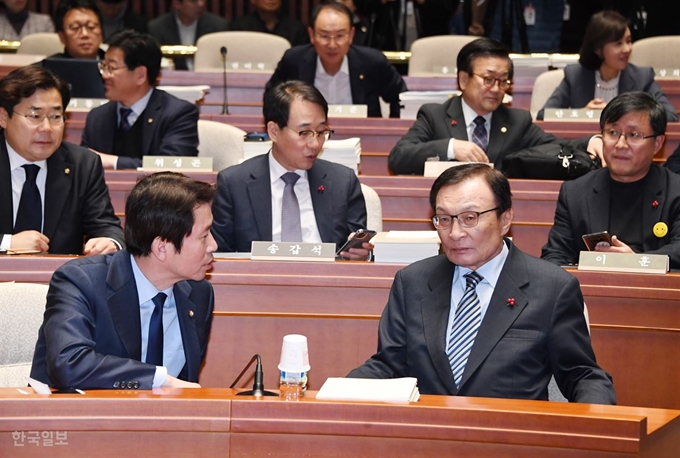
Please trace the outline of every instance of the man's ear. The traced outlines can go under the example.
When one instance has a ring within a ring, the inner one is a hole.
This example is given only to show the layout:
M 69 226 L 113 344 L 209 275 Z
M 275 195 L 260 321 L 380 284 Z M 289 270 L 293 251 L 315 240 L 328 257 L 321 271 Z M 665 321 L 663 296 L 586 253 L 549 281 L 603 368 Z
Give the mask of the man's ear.
M 512 223 L 513 217 L 513 210 L 511 207 L 510 209 L 506 210 L 501 216 L 502 235 L 505 236 L 508 232 Z
M 142 65 L 136 67 L 133 72 L 137 83 L 137 84 L 142 85 L 147 81 L 148 71 L 146 67 Z
M 314 41 L 314 31 L 312 27 L 308 27 L 308 32 L 310 40 L 310 42 L 313 46 L 315 44 Z
M 159 236 L 158 236 L 152 241 L 151 248 L 151 254 L 159 260 L 164 262 L 167 258 L 168 250 L 171 249 L 169 242 Z
M 65 32 L 64 31 L 61 31 L 57 32 L 58 35 L 62 44 L 65 46 L 66 44 Z
M 470 76 L 467 72 L 461 70 L 461 71 L 458 72 L 458 84 L 461 91 L 464 91 L 468 83 Z
M 665 139 L 665 135 L 660 135 L 654 138 L 654 147 L 655 155 L 661 149 L 664 143 Z
M 0 127 L 6 130 L 8 122 L 9 116 L 9 115 L 5 108 L 0 107 Z
M 277 142 L 279 133 L 280 133 L 281 129 L 278 125 L 278 124 L 270 120 L 267 124 L 267 132 L 272 142 Z

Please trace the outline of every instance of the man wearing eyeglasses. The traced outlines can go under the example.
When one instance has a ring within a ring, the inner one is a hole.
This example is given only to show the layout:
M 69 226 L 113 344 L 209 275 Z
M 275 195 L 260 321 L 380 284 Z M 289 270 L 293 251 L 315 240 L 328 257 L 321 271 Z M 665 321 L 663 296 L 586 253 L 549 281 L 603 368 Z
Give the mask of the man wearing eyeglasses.
M 669 255 L 671 269 L 680 269 L 680 177 L 667 169 L 653 164 L 654 155 L 663 147 L 667 120 L 664 107 L 647 93 L 636 91 L 621 94 L 612 100 L 601 113 L 600 122 L 606 168 L 592 172 L 576 180 L 563 183 L 558 198 L 554 224 L 542 252 L 542 258 L 560 265 L 576 264 L 580 253 L 587 250 L 581 236 L 607 230 L 611 236 L 611 244 L 599 242 L 594 250 L 603 252 L 660 254 Z
M 443 104 L 425 104 L 420 108 L 415 123 L 390 152 L 388 161 L 390 169 L 397 174 L 423 174 L 426 160 L 470 162 L 491 162 L 499 169 L 506 154 L 527 148 L 550 143 L 565 143 L 535 125 L 528 111 L 503 106 L 503 97 L 512 84 L 513 64 L 509 56 L 509 49 L 504 44 L 489 38 L 480 38 L 465 45 L 457 56 L 458 83 L 463 95 L 459 97 L 453 97 Z
M 267 91 L 280 82 L 290 80 L 299 80 L 314 84 L 330 104 L 367 104 L 369 117 L 382 117 L 379 98 L 390 104 L 390 117 L 400 117 L 399 94 L 407 90 L 404 80 L 389 63 L 384 55 L 375 49 L 352 45 L 355 31 L 352 25 L 352 14 L 346 6 L 335 1 L 319 5 L 314 9 L 309 33 L 311 44 L 294 47 L 286 51 L 266 87 Z
M 102 43 L 101 14 L 95 3 L 91 0 L 62 0 L 55 11 L 55 24 L 57 32 L 64 46 L 64 52 L 49 56 L 55 58 L 98 59 L 104 59 L 104 51 L 99 47 Z
M 64 107 L 69 104 L 70 94 L 67 85 L 43 67 L 27 66 L 13 71 L 0 81 L 0 210 L 0 248 L 4 251 L 94 255 L 116 251 L 123 246 L 123 233 L 118 219 L 114 213 L 99 158 L 88 150 L 63 141 L 64 125 Z
M 510 240 L 505 238 L 514 217 L 509 182 L 502 173 L 483 164 L 465 164 L 447 170 L 435 180 L 430 193 L 430 202 L 434 212 L 433 223 L 441 238 L 444 254 L 413 263 L 396 274 L 388 302 L 380 320 L 378 351 L 364 364 L 350 373 L 350 377 L 375 378 L 417 377 L 420 394 L 547 400 L 549 382 L 553 374 L 562 393 L 571 402 L 615 404 L 615 394 L 610 378 L 597 364 L 584 315 L 584 303 L 577 279 L 562 269 L 521 252 Z
M 100 72 L 104 81 L 106 98 L 110 100 L 107 104 L 93 109 L 88 114 L 80 145 L 89 148 L 99 154 L 105 169 L 128 169 L 140 167 L 144 155 L 171 156 L 196 156 L 198 143 L 198 111 L 196 106 L 154 87 L 159 74 L 162 55 L 158 45 L 151 36 L 130 30 L 123 30 L 111 36 L 105 59 L 99 63 Z
M 327 123 L 328 104 L 318 90 L 310 84 L 299 81 L 287 81 L 265 93 L 263 111 L 267 132 L 272 141 L 272 149 L 268 154 L 257 156 L 238 165 L 227 168 L 218 174 L 216 195 L 213 204 L 213 233 L 220 252 L 250 252 L 252 241 L 291 241 L 336 243 L 339 248 L 346 240 L 349 234 L 366 227 L 367 217 L 365 203 L 358 179 L 350 168 L 317 158 L 325 142 L 333 134 Z M 370 244 L 364 243 L 362 248 L 340 253 L 345 258 L 359 260 L 368 258 Z

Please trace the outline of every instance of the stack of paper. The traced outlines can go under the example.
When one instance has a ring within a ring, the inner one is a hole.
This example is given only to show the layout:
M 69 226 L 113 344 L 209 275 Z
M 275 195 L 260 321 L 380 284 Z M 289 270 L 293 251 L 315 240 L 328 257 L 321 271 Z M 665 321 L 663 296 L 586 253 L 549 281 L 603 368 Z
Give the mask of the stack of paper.
M 391 231 L 387 232 L 380 232 L 373 238 L 371 242 L 374 246 L 374 254 L 375 262 L 384 263 L 403 263 L 407 264 L 439 254 L 440 244 L 440 240 L 437 231 Z
M 328 378 L 317 394 L 315 399 L 326 400 L 353 401 L 374 401 L 403 403 L 412 402 L 417 402 L 420 396 L 417 384 L 417 379 L 412 377 L 389 379 L 364 379 L 342 378 Z
M 430 103 L 443 103 L 451 97 L 460 94 L 460 91 L 453 90 L 449 91 L 411 91 L 400 93 L 400 102 L 402 107 L 400 113 L 400 119 L 416 119 L 418 111 L 423 104 Z
M 243 161 L 247 160 L 251 158 L 259 155 L 268 153 L 272 146 L 272 141 L 248 141 L 243 143 L 243 152 L 244 154 Z
M 347 166 L 353 170 L 358 174 L 359 165 L 360 161 L 361 147 L 360 139 L 357 136 L 342 140 L 330 140 L 325 143 L 319 157 L 325 160 Z

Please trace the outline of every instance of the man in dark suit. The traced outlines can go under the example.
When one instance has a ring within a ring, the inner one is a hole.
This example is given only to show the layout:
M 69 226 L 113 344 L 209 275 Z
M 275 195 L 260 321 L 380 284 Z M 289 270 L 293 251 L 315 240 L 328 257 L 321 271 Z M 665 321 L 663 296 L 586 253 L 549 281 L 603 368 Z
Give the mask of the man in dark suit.
M 614 404 L 615 396 L 610 378 L 596 363 L 584 314 L 584 303 L 577 279 L 562 269 L 523 253 L 504 237 L 511 225 L 513 214 L 509 182 L 502 173 L 482 164 L 467 164 L 446 170 L 434 183 L 430 195 L 430 201 L 435 214 L 433 222 L 442 240 L 444 254 L 417 262 L 399 271 L 395 278 L 387 305 L 380 320 L 378 351 L 365 364 L 349 373 L 350 377 L 381 378 L 416 377 L 421 394 L 430 394 L 548 400 L 548 385 L 552 375 L 566 398 L 573 402 Z
M 129 30 L 123 30 L 111 37 L 105 59 L 100 65 L 100 70 L 105 83 L 106 97 L 111 102 L 91 110 L 88 114 L 80 145 L 89 148 L 99 154 L 105 169 L 127 169 L 140 167 L 144 155 L 173 156 L 196 156 L 198 143 L 198 111 L 195 105 L 179 99 L 154 87 L 160 71 L 161 51 L 156 42 L 148 35 Z
M 399 117 L 399 94 L 407 90 L 404 80 L 389 63 L 383 54 L 375 49 L 351 45 L 355 32 L 352 26 L 352 14 L 345 5 L 335 2 L 318 5 L 312 14 L 312 26 L 309 30 L 311 44 L 298 46 L 286 51 L 266 87 L 267 91 L 282 81 L 299 80 L 313 84 L 330 104 L 367 104 L 369 117 L 381 117 L 381 112 L 379 98 L 390 104 L 390 117 Z
M 43 325 L 40 329 L 30 376 L 55 388 L 108 389 L 149 389 L 160 386 L 181 387 L 197 387 L 199 371 L 205 357 L 214 304 L 213 288 L 204 277 L 211 265 L 216 244 L 210 233 L 212 219 L 210 204 L 215 190 L 211 185 L 175 173 L 163 172 L 145 177 L 134 186 L 126 202 L 125 250 L 113 254 L 73 260 L 58 268 L 51 279 Z
M 600 242 L 595 251 L 608 252 L 662 254 L 669 255 L 671 268 L 680 269 L 680 177 L 667 169 L 653 164 L 653 158 L 663 145 L 667 120 L 664 107 L 648 93 L 637 91 L 622 94 L 613 99 L 602 112 L 600 122 L 604 144 L 604 157 L 607 167 L 588 174 L 576 180 L 563 183 L 559 194 L 554 223 L 541 257 L 559 265 L 578 263 L 579 252 L 588 250 L 581 237 L 586 234 L 607 231 L 612 235 L 611 244 Z
M 253 241 L 294 241 L 335 243 L 339 248 L 353 231 L 365 228 L 367 219 L 365 203 L 358 179 L 352 169 L 316 158 L 332 133 L 327 124 L 328 105 L 318 90 L 309 84 L 299 81 L 289 81 L 280 84 L 265 94 L 263 111 L 267 131 L 273 143 L 270 154 L 258 156 L 221 171 L 218 175 L 216 196 L 213 205 L 214 220 L 213 233 L 221 252 L 249 252 Z M 295 234 L 288 232 L 290 219 L 286 216 L 286 190 L 291 192 L 297 209 L 293 211 L 297 227 Z M 342 256 L 352 259 L 366 259 L 370 245 L 365 243 L 364 248 L 343 252 Z M 285 183 L 288 176 L 295 179 L 289 184 Z
M 481 38 L 465 45 L 457 55 L 458 83 L 462 92 L 461 97 L 454 97 L 442 104 L 424 104 L 419 111 L 415 123 L 390 152 L 388 163 L 391 170 L 397 174 L 423 174 L 425 161 L 430 160 L 469 162 L 492 162 L 497 169 L 501 167 L 503 158 L 510 153 L 534 146 L 551 143 L 567 143 L 547 133 L 534 124 L 528 111 L 506 107 L 502 103 L 505 93 L 510 86 L 513 75 L 513 66 L 508 49 L 504 44 L 489 38 Z M 477 137 L 474 132 L 481 132 Z
M 120 223 L 113 210 L 100 161 L 96 155 L 78 146 L 62 141 L 64 129 L 64 110 L 70 99 L 69 89 L 64 82 L 42 67 L 28 66 L 14 70 L 0 81 L 0 216 L 0 249 L 47 252 L 55 254 L 83 254 L 90 255 L 116 251 L 122 247 L 123 235 Z
M 198 38 L 206 34 L 224 31 L 228 31 L 228 22 L 223 18 L 206 11 L 206 0 L 172 0 L 172 8 L 175 10 L 150 21 L 148 25 L 150 34 L 155 38 L 160 45 L 195 45 Z M 174 58 L 175 70 L 193 70 L 193 58 Z

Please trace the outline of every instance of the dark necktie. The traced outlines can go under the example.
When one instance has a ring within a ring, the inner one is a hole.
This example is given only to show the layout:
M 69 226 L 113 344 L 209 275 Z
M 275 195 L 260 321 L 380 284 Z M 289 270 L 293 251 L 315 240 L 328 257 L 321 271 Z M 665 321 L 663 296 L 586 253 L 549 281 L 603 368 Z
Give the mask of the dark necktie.
M 485 119 L 481 116 L 479 116 L 474 119 L 475 126 L 472 135 L 472 141 L 479 146 L 482 150 L 486 151 L 488 144 L 488 134 L 485 125 Z
M 297 242 L 302 241 L 300 213 L 299 204 L 294 191 L 294 186 L 300 177 L 297 173 L 292 172 L 288 172 L 280 177 L 285 183 L 282 203 L 281 240 L 287 242 Z
M 154 304 L 154 309 L 150 320 L 147 346 L 146 363 L 161 366 L 163 365 L 163 339 L 164 335 L 163 330 L 163 306 L 167 296 L 165 293 L 159 292 L 152 300 Z
M 130 108 L 124 107 L 120 107 L 119 111 L 120 115 L 120 122 L 119 127 L 122 131 L 127 132 L 131 127 L 131 125 L 128 120 L 128 116 L 132 113 L 132 109 Z
M 14 234 L 28 230 L 35 230 L 40 232 L 42 228 L 42 203 L 36 180 L 40 167 L 32 164 L 27 164 L 22 166 L 25 170 L 26 180 L 23 186 L 14 228 Z
M 453 373 L 456 386 L 460 387 L 463 374 L 473 344 L 481 323 L 481 308 L 478 296 L 476 292 L 476 285 L 484 279 L 477 272 L 473 271 L 465 275 L 466 281 L 466 288 L 463 296 L 456 309 L 452 330 L 447 348 L 447 355 L 449 359 Z

